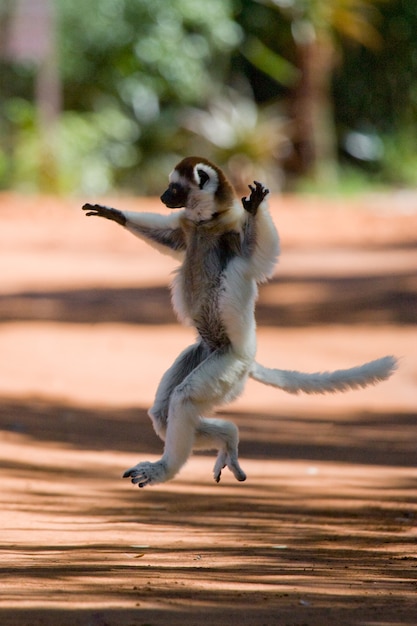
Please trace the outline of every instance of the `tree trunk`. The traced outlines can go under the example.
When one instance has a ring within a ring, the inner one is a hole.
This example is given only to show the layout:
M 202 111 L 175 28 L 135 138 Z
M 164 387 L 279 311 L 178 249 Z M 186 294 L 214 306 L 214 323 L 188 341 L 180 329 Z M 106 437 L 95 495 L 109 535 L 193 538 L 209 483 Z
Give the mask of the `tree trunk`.
M 315 36 L 306 37 L 303 41 L 299 41 L 297 46 L 299 67 L 301 75 L 299 83 L 295 91 L 294 106 L 295 135 L 294 144 L 297 153 L 300 171 L 303 175 L 323 184 L 335 182 L 337 175 L 337 153 L 331 90 L 331 81 L 334 64 L 334 50 L 331 40 L 326 36 L 316 32 Z

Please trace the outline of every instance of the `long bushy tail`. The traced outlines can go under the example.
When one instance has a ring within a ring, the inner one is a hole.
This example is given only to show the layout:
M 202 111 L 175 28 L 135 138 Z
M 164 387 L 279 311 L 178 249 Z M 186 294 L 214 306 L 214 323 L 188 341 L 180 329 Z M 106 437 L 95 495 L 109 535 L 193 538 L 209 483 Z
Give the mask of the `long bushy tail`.
M 302 392 L 309 394 L 317 394 L 343 392 L 352 389 L 362 388 L 382 381 L 390 377 L 397 367 L 397 359 L 392 356 L 387 356 L 356 367 L 330 372 L 304 373 L 295 371 L 267 368 L 255 362 L 250 373 L 250 377 L 264 384 L 279 388 L 289 393 L 295 394 Z

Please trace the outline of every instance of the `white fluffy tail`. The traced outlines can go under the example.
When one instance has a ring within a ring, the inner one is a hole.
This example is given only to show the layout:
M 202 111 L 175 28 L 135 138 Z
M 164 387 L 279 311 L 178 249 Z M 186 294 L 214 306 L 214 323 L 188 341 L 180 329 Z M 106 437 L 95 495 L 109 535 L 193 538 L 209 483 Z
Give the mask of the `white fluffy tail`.
M 255 362 L 249 376 L 262 383 L 279 388 L 289 393 L 297 394 L 301 391 L 308 394 L 316 394 L 342 392 L 352 389 L 364 388 L 368 385 L 375 384 L 390 377 L 397 367 L 397 359 L 390 355 L 356 367 L 330 372 L 304 373 L 295 371 L 267 368 Z

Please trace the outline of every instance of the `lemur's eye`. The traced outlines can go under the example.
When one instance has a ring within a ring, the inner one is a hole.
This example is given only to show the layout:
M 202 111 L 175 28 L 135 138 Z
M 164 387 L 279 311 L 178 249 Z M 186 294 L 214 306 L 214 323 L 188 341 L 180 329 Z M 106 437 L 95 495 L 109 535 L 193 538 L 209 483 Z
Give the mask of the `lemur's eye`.
M 180 189 L 181 191 L 181 186 L 177 183 L 172 183 L 171 186 L 171 191 L 174 195 L 179 193 Z

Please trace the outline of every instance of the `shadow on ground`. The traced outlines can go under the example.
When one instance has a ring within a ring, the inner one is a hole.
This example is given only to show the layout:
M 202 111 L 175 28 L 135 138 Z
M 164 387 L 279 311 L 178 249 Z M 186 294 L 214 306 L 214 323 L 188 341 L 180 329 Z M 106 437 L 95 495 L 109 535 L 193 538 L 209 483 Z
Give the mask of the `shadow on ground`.
M 256 315 L 259 324 L 274 326 L 292 326 L 299 327 L 310 324 L 355 323 L 382 323 L 415 324 L 417 320 L 417 279 L 415 273 L 406 273 L 358 277 L 330 277 L 325 275 L 308 278 L 281 276 L 261 289 Z M 127 288 L 79 289 L 43 292 L 26 292 L 0 295 L 0 322 L 13 321 L 32 321 L 36 320 L 77 323 L 89 323 L 112 322 L 134 324 L 173 324 L 176 320 L 171 306 L 169 290 L 165 287 L 147 287 L 143 288 Z
M 331 461 L 361 464 L 415 467 L 417 448 L 415 437 L 416 417 L 414 413 L 360 412 L 342 413 L 339 408 L 334 415 L 281 415 L 223 412 L 222 414 L 236 423 L 240 431 L 240 456 L 251 459 Z M 162 451 L 162 444 L 155 434 L 145 408 L 111 409 L 78 407 L 70 405 L 58 404 L 38 399 L 19 400 L 3 398 L 0 405 L 0 430 L 24 435 L 38 442 L 53 442 L 83 450 L 103 450 L 140 453 L 157 454 Z

